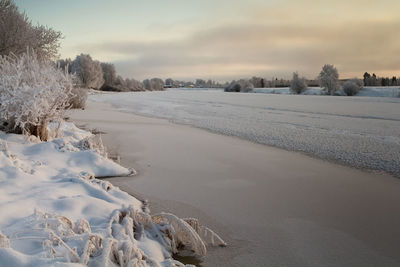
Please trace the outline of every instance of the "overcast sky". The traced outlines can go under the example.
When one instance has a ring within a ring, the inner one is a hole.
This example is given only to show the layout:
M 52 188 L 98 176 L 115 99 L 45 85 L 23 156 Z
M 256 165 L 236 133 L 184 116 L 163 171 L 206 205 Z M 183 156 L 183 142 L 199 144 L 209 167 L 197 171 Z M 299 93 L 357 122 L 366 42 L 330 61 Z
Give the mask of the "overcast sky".
M 62 32 L 65 37 L 62 41 L 60 53 L 62 58 L 72 58 L 81 53 L 88 53 L 95 59 L 114 63 L 119 73 L 124 77 L 140 79 L 154 77 L 182 79 L 189 80 L 195 78 L 210 78 L 222 81 L 243 77 L 260 76 L 268 78 L 275 77 L 291 77 L 293 70 L 309 78 L 315 78 L 324 63 L 335 64 L 342 78 L 361 76 L 365 71 L 374 72 L 380 75 L 400 76 L 400 0 L 367 1 L 363 0 L 213 0 L 81 0 L 16 0 L 17 5 L 28 14 L 34 23 L 44 24 Z

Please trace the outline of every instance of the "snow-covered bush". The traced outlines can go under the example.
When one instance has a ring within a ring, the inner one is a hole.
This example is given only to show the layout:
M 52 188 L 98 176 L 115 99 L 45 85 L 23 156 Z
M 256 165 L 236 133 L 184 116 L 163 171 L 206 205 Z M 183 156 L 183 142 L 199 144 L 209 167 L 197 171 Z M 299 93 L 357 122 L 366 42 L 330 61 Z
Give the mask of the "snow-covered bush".
M 233 82 L 230 85 L 223 90 L 226 92 L 240 92 L 241 88 L 241 85 L 239 83 Z
M 81 54 L 76 57 L 71 66 L 71 72 L 77 76 L 81 81 L 83 86 L 87 88 L 98 89 L 104 84 L 103 73 L 102 66 L 101 68 L 100 62 L 93 60 L 89 55 Z
M 253 91 L 254 87 L 254 86 L 249 80 L 243 79 L 238 80 L 240 81 L 232 81 L 230 85 L 227 87 L 226 87 L 224 91 L 227 92 L 249 92 Z
M 293 77 L 292 79 L 290 88 L 293 93 L 299 94 L 307 90 L 307 85 L 305 81 L 305 78 L 299 78 L 299 76 L 297 72 L 295 72 L 293 73 Z
M 363 81 L 359 79 L 352 79 L 345 82 L 342 87 L 344 92 L 347 96 L 351 96 L 355 95 L 362 89 L 363 85 Z
M 337 70 L 333 65 L 327 64 L 325 65 L 324 65 L 319 75 L 320 86 L 323 87 L 327 94 L 332 95 L 340 88 L 338 80 L 339 79 L 339 75 Z
M 35 50 L 39 58 L 46 58 L 48 59 L 53 58 L 57 55 L 57 51 L 59 47 L 59 41 L 62 37 L 61 32 L 58 32 L 50 28 L 40 25 L 34 26 L 25 13 L 20 13 L 15 3 L 11 0 L 0 0 L 0 55 L 9 55 L 12 53 L 16 55 L 20 55 L 26 51 L 28 47 Z
M 35 53 L 28 51 L 18 57 L 13 55 L 0 57 L 0 120 L 6 122 L 8 131 L 31 134 L 38 136 L 42 140 L 48 140 L 47 124 L 52 120 L 60 120 L 64 114 L 64 110 L 68 107 L 68 102 L 73 86 L 73 82 L 71 76 L 58 69 L 49 61 L 39 61 Z
M 69 104 L 70 108 L 77 109 L 84 109 L 86 105 L 86 101 L 88 96 L 88 89 L 79 87 L 80 86 L 74 86 L 71 91 L 71 96 L 69 100 Z

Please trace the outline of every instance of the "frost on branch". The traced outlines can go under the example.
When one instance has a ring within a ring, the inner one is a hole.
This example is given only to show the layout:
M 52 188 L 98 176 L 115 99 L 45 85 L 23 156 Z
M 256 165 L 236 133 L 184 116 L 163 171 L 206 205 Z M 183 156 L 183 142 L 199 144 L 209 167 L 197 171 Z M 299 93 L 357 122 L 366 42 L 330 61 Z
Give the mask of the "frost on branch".
M 7 126 L 7 130 L 20 133 L 32 134 L 38 136 L 42 140 L 48 140 L 47 124 L 52 120 L 57 121 L 61 119 L 65 110 L 68 106 L 68 101 L 71 96 L 71 92 L 73 85 L 71 76 L 54 67 L 50 61 L 40 61 L 32 50 L 27 52 L 18 57 L 14 55 L 0 57 L 0 120 Z
M 5 236 L 0 232 L 0 248 L 9 248 L 10 243 L 8 238 Z

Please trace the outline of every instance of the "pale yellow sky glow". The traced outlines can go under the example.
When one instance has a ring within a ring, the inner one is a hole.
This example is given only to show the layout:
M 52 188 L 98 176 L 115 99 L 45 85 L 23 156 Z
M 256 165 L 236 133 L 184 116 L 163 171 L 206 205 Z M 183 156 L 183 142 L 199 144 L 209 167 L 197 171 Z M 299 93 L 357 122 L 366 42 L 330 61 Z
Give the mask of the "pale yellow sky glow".
M 74 58 L 77 54 L 88 53 L 98 60 L 112 62 L 122 76 L 140 79 L 154 77 L 182 79 L 207 78 L 222 80 L 251 76 L 274 77 L 290 77 L 294 70 L 309 78 L 316 77 L 322 65 L 328 63 L 336 65 L 342 78 L 361 76 L 366 71 L 389 76 L 400 76 L 400 69 L 398 57 L 400 50 L 400 36 L 398 32 L 400 24 L 400 1 L 394 0 L 369 1 L 361 0 L 333 1 L 295 0 L 270 1 L 266 0 L 228 1 L 195 0 L 147 1 L 105 1 L 101 0 L 71 1 L 61 4 L 57 1 L 43 0 L 20 0 L 16 2 L 34 21 L 48 25 L 63 32 L 65 37 L 62 43 L 61 56 Z

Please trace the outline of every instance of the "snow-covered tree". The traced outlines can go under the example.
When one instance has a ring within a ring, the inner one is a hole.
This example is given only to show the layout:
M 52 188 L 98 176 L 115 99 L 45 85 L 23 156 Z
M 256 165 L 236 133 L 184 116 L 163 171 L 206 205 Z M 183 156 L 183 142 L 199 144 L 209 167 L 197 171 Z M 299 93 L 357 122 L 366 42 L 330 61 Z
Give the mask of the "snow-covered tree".
M 45 58 L 50 59 L 56 57 L 59 46 L 59 42 L 62 37 L 62 33 L 41 25 L 34 26 L 25 13 L 20 13 L 18 8 L 12 0 L 0 0 L 0 55 L 8 55 L 12 53 L 16 55 L 20 55 L 26 51 L 28 47 L 36 52 L 39 59 Z
M 102 61 L 101 66 L 103 73 L 104 84 L 109 85 L 113 85 L 117 77 L 117 76 L 114 64 L 108 63 L 103 63 Z
M 307 85 L 304 77 L 300 78 L 297 72 L 294 72 L 290 87 L 291 91 L 297 94 L 299 94 L 307 90 Z
M 114 82 L 114 86 L 120 89 L 120 91 L 128 91 L 127 88 L 125 80 L 119 75 L 115 78 Z
M 153 78 L 149 80 L 149 79 L 144 80 L 143 83 L 146 90 L 154 91 L 163 90 L 164 82 L 162 79 L 158 78 Z
M 144 87 L 143 83 L 134 79 L 127 79 L 129 78 L 125 79 L 125 84 L 129 91 L 144 91 Z
M 71 73 L 72 60 L 69 58 L 67 59 L 60 59 L 56 61 L 56 63 L 57 67 L 61 68 L 63 70 L 69 72 L 67 73 Z
M 83 86 L 87 88 L 98 89 L 104 84 L 103 73 L 102 68 L 99 62 L 92 59 L 90 55 L 80 54 L 82 55 L 78 55 L 72 63 L 71 70 L 72 73 L 79 77 L 81 81 Z
M 171 78 L 167 78 L 165 81 L 165 85 L 168 86 L 174 87 L 175 83 L 173 79 Z
M 196 79 L 195 84 L 195 86 L 199 88 L 203 88 L 206 87 L 206 81 L 202 79 Z
M 333 95 L 340 88 L 338 80 L 339 79 L 339 75 L 337 69 L 333 65 L 327 64 L 323 66 L 319 76 L 320 85 L 325 89 L 327 94 Z
M 265 86 L 264 81 L 264 79 L 260 77 L 254 77 L 256 76 L 252 77 L 250 80 L 250 84 L 251 83 L 253 84 L 255 88 L 263 88 Z
M 0 56 L 0 118 L 10 131 L 36 135 L 42 140 L 48 140 L 47 124 L 52 120 L 58 120 L 62 119 L 65 109 L 69 106 L 69 100 L 73 86 L 73 81 L 70 75 L 59 69 L 55 68 L 53 63 L 47 60 L 41 61 L 33 52 L 29 51 L 18 57 L 13 55 L 7 56 Z

